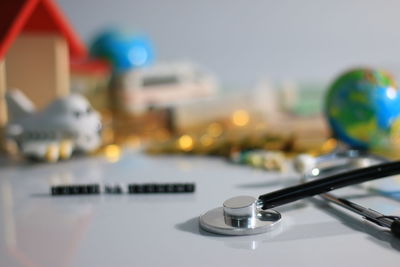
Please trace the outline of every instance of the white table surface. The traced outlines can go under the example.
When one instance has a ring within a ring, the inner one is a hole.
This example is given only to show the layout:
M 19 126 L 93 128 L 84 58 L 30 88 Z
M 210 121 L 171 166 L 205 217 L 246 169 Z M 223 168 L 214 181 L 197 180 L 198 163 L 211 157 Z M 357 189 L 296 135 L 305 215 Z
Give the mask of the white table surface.
M 400 240 L 356 216 L 317 200 L 304 200 L 278 208 L 283 216 L 281 226 L 273 232 L 254 236 L 235 237 L 214 235 L 200 230 L 198 226 L 198 215 L 220 205 L 225 199 L 238 195 L 257 196 L 294 182 L 297 177 L 283 174 L 269 173 L 244 166 L 233 165 L 219 158 L 172 156 L 150 157 L 134 151 L 125 151 L 120 161 L 112 163 L 101 157 L 78 158 L 55 164 L 39 164 L 11 163 L 3 159 L 0 163 L 0 267 L 24 266 L 179 266 L 400 266 Z M 90 182 L 110 182 L 133 183 L 162 182 L 196 182 L 195 194 L 147 195 L 113 195 L 53 197 L 49 195 L 49 185 L 53 183 L 85 183 Z M 400 202 L 354 188 L 337 191 L 339 195 L 348 197 L 356 202 L 385 213 L 400 215 Z

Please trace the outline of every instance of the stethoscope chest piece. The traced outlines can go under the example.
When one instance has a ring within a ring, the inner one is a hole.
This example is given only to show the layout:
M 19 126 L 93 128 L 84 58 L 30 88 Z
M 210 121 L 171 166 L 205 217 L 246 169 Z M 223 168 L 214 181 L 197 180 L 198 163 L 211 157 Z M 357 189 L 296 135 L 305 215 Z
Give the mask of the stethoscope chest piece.
M 257 199 L 250 196 L 239 196 L 228 199 L 224 202 L 222 207 L 216 208 L 207 212 L 200 216 L 199 220 L 201 228 L 207 231 L 214 233 L 226 235 L 250 235 L 263 233 L 269 231 L 277 225 L 281 220 L 281 214 L 274 210 L 262 210 L 257 207 Z

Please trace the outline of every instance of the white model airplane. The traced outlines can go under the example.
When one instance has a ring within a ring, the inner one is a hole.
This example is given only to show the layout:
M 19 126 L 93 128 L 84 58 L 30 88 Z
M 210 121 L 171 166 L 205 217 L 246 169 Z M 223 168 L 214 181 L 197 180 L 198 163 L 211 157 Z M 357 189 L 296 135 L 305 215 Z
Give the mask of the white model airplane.
M 6 127 L 6 138 L 15 142 L 22 154 L 29 158 L 45 160 L 52 162 L 62 159 L 69 159 L 73 151 L 77 151 L 88 152 L 98 148 L 101 142 L 101 122 L 99 114 L 92 108 L 86 99 L 76 93 L 63 98 L 58 99 L 53 102 L 43 110 L 36 112 L 32 102 L 19 90 L 14 89 L 7 92 L 6 97 L 9 116 L 9 122 Z

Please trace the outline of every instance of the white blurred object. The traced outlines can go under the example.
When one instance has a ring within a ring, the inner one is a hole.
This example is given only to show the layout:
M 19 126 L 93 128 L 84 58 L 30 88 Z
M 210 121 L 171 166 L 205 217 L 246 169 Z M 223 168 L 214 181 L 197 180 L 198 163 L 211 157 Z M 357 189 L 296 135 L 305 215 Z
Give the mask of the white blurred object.
M 317 159 L 314 157 L 310 155 L 306 154 L 301 154 L 294 158 L 294 159 L 293 163 L 296 171 L 302 174 L 311 173 L 312 173 L 312 170 L 316 167 L 317 163 Z
M 211 122 L 233 117 L 232 116 L 236 111 L 243 110 L 247 112 L 251 119 L 254 121 L 266 122 L 270 117 L 274 117 L 278 111 L 275 108 L 277 102 L 275 90 L 268 81 L 263 81 L 262 85 L 252 88 L 246 88 L 246 90 L 227 90 L 213 97 L 182 102 L 176 105 L 173 110 L 174 122 L 176 128 L 181 131 L 185 131 L 189 129 L 195 128 L 200 125 L 205 125 Z
M 129 113 L 140 113 L 152 107 L 170 107 L 175 105 L 180 102 L 189 100 L 205 98 L 216 95 L 217 85 L 216 78 L 199 67 L 191 63 L 172 63 L 168 64 L 164 63 L 149 67 L 134 70 L 126 73 L 119 77 L 118 85 L 117 104 L 120 109 Z
M 99 114 L 93 109 L 85 98 L 77 94 L 73 94 L 63 98 L 55 100 L 48 106 L 44 110 L 36 112 L 32 103 L 21 91 L 14 89 L 8 91 L 6 95 L 9 117 L 9 122 L 6 127 L 6 135 L 8 140 L 16 143 L 21 153 L 26 156 L 31 158 L 42 159 L 55 162 L 59 159 L 66 159 L 70 157 L 73 151 L 89 152 L 99 147 L 101 140 L 101 122 Z

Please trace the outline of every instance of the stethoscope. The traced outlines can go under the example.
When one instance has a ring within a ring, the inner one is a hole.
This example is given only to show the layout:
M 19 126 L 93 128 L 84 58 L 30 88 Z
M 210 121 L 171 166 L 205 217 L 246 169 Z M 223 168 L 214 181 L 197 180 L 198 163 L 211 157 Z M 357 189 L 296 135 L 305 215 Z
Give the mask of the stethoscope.
M 338 152 L 316 158 L 304 155 L 297 158 L 295 164 L 296 170 L 303 174 L 303 183 L 298 185 L 285 188 L 262 195 L 256 198 L 249 196 L 239 196 L 231 198 L 225 201 L 222 206 L 211 210 L 203 214 L 199 218 L 200 228 L 213 233 L 225 235 L 250 235 L 263 233 L 274 229 L 282 220 L 281 214 L 272 208 L 287 204 L 308 197 L 319 195 L 324 199 L 365 217 L 368 220 L 378 225 L 389 228 L 394 235 L 400 238 L 400 218 L 396 216 L 386 216 L 376 211 L 361 206 L 345 199 L 339 198 L 326 192 L 347 186 L 361 183 L 393 175 L 400 174 L 400 161 L 390 162 L 383 158 L 357 151 L 352 150 L 343 152 Z M 311 178 L 319 177 L 331 172 L 335 173 L 320 179 L 309 180 Z M 357 168 L 348 171 L 336 173 L 344 168 Z

